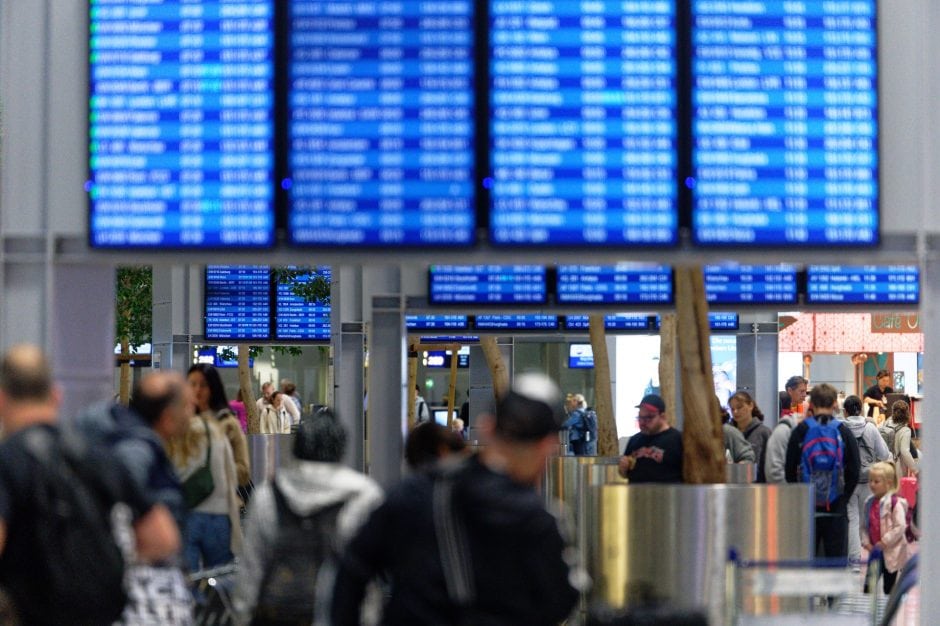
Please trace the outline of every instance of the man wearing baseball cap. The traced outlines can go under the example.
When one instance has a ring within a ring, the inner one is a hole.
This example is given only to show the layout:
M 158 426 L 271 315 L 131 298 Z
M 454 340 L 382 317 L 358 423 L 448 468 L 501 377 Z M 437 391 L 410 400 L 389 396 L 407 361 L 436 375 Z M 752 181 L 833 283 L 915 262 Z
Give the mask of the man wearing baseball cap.
M 411 475 L 389 493 L 386 502 L 374 512 L 342 556 L 336 578 L 331 613 L 333 625 L 359 624 L 360 608 L 368 583 L 384 573 L 391 590 L 383 611 L 383 625 L 452 624 L 518 624 L 553 626 L 565 620 L 577 603 L 579 589 L 588 579 L 566 557 L 571 555 L 554 516 L 547 511 L 534 488 L 545 469 L 547 459 L 558 447 L 558 432 L 565 418 L 561 393 L 550 379 L 538 373 L 516 376 L 511 390 L 498 402 L 493 415 L 481 415 L 477 422 L 485 446 L 478 455 Z
M 666 406 L 664 400 L 657 394 L 645 395 L 637 406 L 638 412 L 637 419 L 640 432 L 631 437 L 619 462 L 619 472 L 633 484 L 654 482 L 665 483 L 678 483 L 683 481 L 682 462 L 683 453 L 681 432 L 670 426 L 666 418 Z

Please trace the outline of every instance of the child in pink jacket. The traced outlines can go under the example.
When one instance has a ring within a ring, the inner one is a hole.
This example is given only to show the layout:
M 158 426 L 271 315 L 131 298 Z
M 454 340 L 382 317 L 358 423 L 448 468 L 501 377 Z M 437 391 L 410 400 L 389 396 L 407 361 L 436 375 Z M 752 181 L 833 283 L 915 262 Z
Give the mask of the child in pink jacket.
M 869 564 L 869 573 L 872 567 L 879 567 L 883 578 L 883 587 L 885 594 L 889 594 L 895 583 L 898 571 L 905 565 L 910 556 L 910 549 L 906 536 L 906 525 L 907 501 L 897 495 L 898 481 L 894 465 L 886 462 L 879 462 L 872 465 L 869 471 L 869 486 L 873 494 L 865 502 L 865 515 L 860 526 L 860 537 L 862 546 L 867 549 L 879 548 L 883 551 L 879 562 Z

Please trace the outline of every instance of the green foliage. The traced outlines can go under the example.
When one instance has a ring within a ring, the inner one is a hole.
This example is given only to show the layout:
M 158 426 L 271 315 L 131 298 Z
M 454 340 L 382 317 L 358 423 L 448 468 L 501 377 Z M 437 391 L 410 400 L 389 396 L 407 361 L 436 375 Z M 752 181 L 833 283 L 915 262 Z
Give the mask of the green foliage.
M 116 277 L 116 337 L 119 342 L 126 340 L 132 353 L 137 347 L 152 341 L 152 309 L 153 275 L 151 266 L 127 266 L 117 268 Z
M 330 290 L 331 286 L 329 276 L 316 267 L 300 267 L 290 266 L 273 268 L 273 273 L 279 284 L 290 284 L 293 293 L 307 302 L 330 304 Z

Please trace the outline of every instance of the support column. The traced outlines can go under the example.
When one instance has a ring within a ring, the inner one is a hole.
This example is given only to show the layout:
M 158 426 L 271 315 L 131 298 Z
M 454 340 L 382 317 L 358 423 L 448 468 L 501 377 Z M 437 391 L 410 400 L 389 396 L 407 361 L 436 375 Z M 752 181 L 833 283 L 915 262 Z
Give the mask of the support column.
M 154 266 L 153 271 L 153 332 L 152 351 L 154 368 L 176 369 L 184 373 L 192 362 L 193 335 L 202 333 L 201 324 L 193 327 L 193 317 L 198 321 L 202 312 L 201 290 L 203 284 L 193 278 L 201 270 L 201 266 Z M 195 286 L 197 293 L 192 293 Z
M 405 402 L 407 397 L 406 388 L 406 333 L 402 300 L 399 294 L 373 296 L 371 309 L 372 317 L 369 336 L 369 346 L 367 440 L 369 474 L 386 489 L 400 480 L 403 455 Z
M 362 268 L 347 266 L 334 266 L 332 270 L 331 289 L 331 345 L 333 364 L 333 406 L 340 421 L 346 429 L 348 444 L 344 462 L 353 469 L 360 471 L 366 470 L 364 404 L 364 367 L 365 339 L 362 309 Z
M 772 428 L 776 424 L 779 413 L 777 384 L 778 370 L 778 343 L 777 320 L 755 321 L 741 324 L 742 333 L 749 329 L 749 334 L 737 334 L 737 388 L 748 392 L 765 415 L 764 423 Z
M 469 434 L 471 443 L 476 443 L 478 439 L 475 429 L 477 425 L 475 419 L 478 414 L 494 411 L 495 397 L 492 377 L 484 356 L 482 348 L 478 345 L 470 345 L 469 393 Z M 511 385 L 514 372 L 513 367 L 513 349 L 512 338 L 500 339 L 499 349 L 510 375 L 510 383 Z
M 937 534 L 940 523 L 940 471 L 940 429 L 931 416 L 924 420 L 921 430 L 922 446 L 927 452 L 920 460 L 918 507 L 918 516 L 923 535 L 920 541 L 920 615 L 924 624 L 930 623 L 933 616 L 940 615 L 940 594 L 933 593 L 935 584 L 930 581 L 940 580 L 940 538 Z M 924 356 L 924 379 L 931 382 L 925 385 L 925 399 L 923 406 L 932 406 L 940 395 L 933 383 L 937 383 L 940 370 L 940 259 L 932 259 L 924 264 L 921 285 L 923 297 L 920 310 L 925 337 Z

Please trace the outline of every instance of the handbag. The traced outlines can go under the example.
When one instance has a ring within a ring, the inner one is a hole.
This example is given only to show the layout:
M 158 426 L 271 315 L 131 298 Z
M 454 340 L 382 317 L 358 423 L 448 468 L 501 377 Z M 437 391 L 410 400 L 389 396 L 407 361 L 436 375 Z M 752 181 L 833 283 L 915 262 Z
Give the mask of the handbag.
M 182 484 L 182 491 L 184 500 L 187 506 L 191 509 L 196 507 L 210 496 L 214 490 L 214 482 L 212 474 L 210 462 L 211 458 L 211 438 L 208 424 L 204 418 L 202 420 L 205 428 L 207 449 L 204 464 L 189 476 Z
M 913 475 L 902 477 L 899 482 L 899 494 L 907 500 L 910 509 L 913 510 L 916 506 L 917 502 L 918 480 L 917 476 Z

